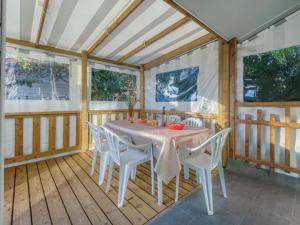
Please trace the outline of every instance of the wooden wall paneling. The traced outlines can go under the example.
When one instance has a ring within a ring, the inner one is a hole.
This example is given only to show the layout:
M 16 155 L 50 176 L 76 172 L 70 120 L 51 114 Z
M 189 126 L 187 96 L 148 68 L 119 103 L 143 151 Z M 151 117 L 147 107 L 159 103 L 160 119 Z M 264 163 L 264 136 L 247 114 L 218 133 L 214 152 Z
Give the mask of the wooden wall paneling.
M 271 125 L 270 128 L 270 170 L 274 170 L 275 166 L 275 137 L 276 133 L 275 135 L 276 128 L 275 127 Z M 270 116 L 270 121 L 271 123 L 276 121 L 276 115 L 272 114 Z
M 261 164 L 259 163 L 261 160 L 262 152 L 261 154 L 262 138 L 262 125 L 258 124 L 260 125 L 257 125 L 257 158 L 258 162 L 257 164 L 257 168 L 260 168 L 261 166 Z M 257 109 L 257 121 L 261 121 L 263 120 L 262 111 L 260 108 L 258 111 Z
M 23 118 L 16 118 L 15 121 L 15 156 L 19 156 L 23 155 Z
M 250 150 L 251 130 L 251 125 L 250 123 L 246 123 L 245 126 L 245 162 L 249 163 Z M 251 115 L 246 114 L 245 117 L 246 122 L 250 121 L 251 119 Z
M 290 127 L 286 127 L 285 130 L 285 171 L 288 172 L 289 172 L 290 164 L 290 158 L 291 142 L 291 138 L 290 140 L 291 134 L 291 129 Z M 291 112 L 290 107 L 286 107 L 285 110 L 285 121 L 286 123 L 290 123 L 291 121 Z
M 49 124 L 49 132 L 48 141 L 49 145 L 48 150 L 50 151 L 54 151 L 56 148 L 56 116 L 50 116 L 49 118 L 48 116 Z
M 41 117 L 37 116 L 33 117 L 33 148 L 32 153 L 34 154 L 38 154 L 40 151 L 40 125 Z

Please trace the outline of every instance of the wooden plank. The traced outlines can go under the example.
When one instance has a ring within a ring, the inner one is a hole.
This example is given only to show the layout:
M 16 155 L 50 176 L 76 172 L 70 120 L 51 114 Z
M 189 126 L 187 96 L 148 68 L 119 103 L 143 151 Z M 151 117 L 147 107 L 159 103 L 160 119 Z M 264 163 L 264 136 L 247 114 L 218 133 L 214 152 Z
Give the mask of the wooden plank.
M 111 113 L 107 113 L 106 116 L 106 122 L 112 121 L 111 120 Z
M 23 118 L 16 118 L 15 121 L 15 156 L 22 156 L 23 154 Z
M 210 28 L 204 23 L 197 18 L 195 17 L 191 14 L 185 9 L 183 7 L 176 3 L 172 0 L 164 0 L 164 2 L 165 2 L 175 9 L 183 14 L 187 17 L 189 18 L 206 30 L 212 34 L 213 34 L 217 37 L 222 41 L 226 42 L 226 40 L 216 32 Z
M 272 170 L 274 169 L 275 159 L 275 128 L 274 126 L 270 126 L 270 169 Z M 276 121 L 276 115 L 272 114 L 270 116 L 270 122 L 272 122 Z
M 49 118 L 48 116 L 49 123 L 49 127 L 48 134 L 49 132 L 48 140 L 48 144 L 49 142 L 48 147 L 49 145 L 48 150 L 50 151 L 54 151 L 56 148 L 56 116 L 50 116 Z
M 51 221 L 43 190 L 40 179 L 38 171 L 37 166 L 34 162 L 33 164 L 27 164 L 29 188 L 31 209 L 32 223 L 34 225 L 52 225 Z
M 61 158 L 57 158 L 56 161 L 60 169 L 64 175 L 77 198 L 80 203 L 85 211 L 89 219 L 93 225 L 104 224 L 108 225 L 111 224 L 107 217 L 105 215 L 92 197 L 85 188 L 84 186 L 77 177 L 66 162 L 65 161 L 65 160 Z
M 147 70 L 148 70 L 155 66 L 163 63 L 164 62 L 181 55 L 190 51 L 198 47 L 207 43 L 215 40 L 216 39 L 214 35 L 210 34 L 207 34 L 195 40 L 165 54 L 155 59 L 144 65 L 144 69 Z
M 81 182 L 85 187 L 86 189 L 95 200 L 99 206 L 107 216 L 113 225 L 114 224 L 131 225 L 131 224 L 127 218 L 121 212 L 117 207 L 106 195 L 99 187 L 97 183 L 93 181 L 93 180 L 79 165 L 74 159 L 73 157 L 69 156 L 65 158 L 66 162 L 76 175 Z
M 185 24 L 190 21 L 190 18 L 186 17 L 184 17 L 175 23 L 171 25 L 162 31 L 155 35 L 149 39 L 145 41 L 134 49 L 129 52 L 118 60 L 116 61 L 121 63 L 125 61 L 129 58 L 141 51 L 152 44 L 158 41 L 159 40 L 172 32 Z
M 75 195 L 58 167 L 54 159 L 46 161 L 49 168 L 50 172 L 57 187 L 63 202 L 68 213 L 70 219 L 73 225 L 86 225 L 91 224 L 83 209 L 77 199 Z
M 47 166 L 45 161 L 43 161 L 37 163 L 41 181 L 46 199 L 51 219 L 53 225 L 71 225 L 69 218 L 64 205 L 61 199 L 54 182 Z
M 262 125 L 257 125 L 257 158 L 258 162 L 261 160 L 261 155 L 263 154 L 261 154 L 262 138 Z M 262 110 L 258 109 L 257 112 L 257 120 L 259 121 L 263 120 L 262 115 Z M 257 168 L 259 168 L 262 166 L 258 163 L 257 164 Z
M 12 223 L 12 216 L 14 199 L 14 195 L 15 175 L 15 168 L 7 168 L 9 169 L 5 169 L 4 178 L 4 198 L 3 211 L 4 221 L 3 219 L 4 225 L 11 225 Z
M 123 21 L 139 6 L 143 3 L 143 0 L 134 0 L 118 17 L 103 33 L 99 36 L 87 50 L 88 54 L 90 54 L 107 38 Z
M 88 147 L 88 130 L 87 126 L 88 116 L 87 110 L 88 110 L 87 88 L 87 79 L 88 73 L 87 69 L 88 65 L 88 54 L 86 51 L 82 51 L 82 91 L 81 110 L 81 139 L 82 151 L 86 151 Z
M 250 153 L 249 155 L 250 151 L 250 140 L 251 128 L 250 124 L 246 124 L 245 127 L 245 162 L 248 163 L 249 163 L 249 160 L 248 160 Z M 247 121 L 251 120 L 251 115 L 246 114 L 245 116 L 245 120 Z
M 285 171 L 288 172 L 289 170 L 290 164 L 290 160 L 291 142 L 291 128 L 287 127 L 285 129 Z M 290 110 L 291 111 L 289 107 L 286 107 L 285 110 L 285 122 L 290 123 L 291 121 L 291 114 Z
M 296 102 L 239 102 L 238 101 L 237 106 L 242 107 L 277 107 L 281 108 L 290 107 L 300 107 L 300 102 L 294 101 Z
M 63 148 L 68 148 L 69 146 L 69 140 L 70 136 L 69 133 L 70 123 L 70 119 L 69 115 L 65 115 L 63 118 Z
M 232 130 L 229 136 L 229 145 L 230 149 L 229 153 L 231 158 L 235 158 L 236 145 L 235 141 L 236 135 L 237 126 L 236 125 L 236 118 L 238 114 L 237 108 L 236 106 L 237 98 L 236 100 L 237 94 L 236 95 L 237 81 L 237 38 L 233 38 L 233 39 L 229 41 L 229 77 L 230 81 L 229 86 L 230 84 L 229 90 L 230 88 L 229 97 L 229 111 L 230 115 L 229 124 Z
M 16 172 L 15 191 L 14 195 L 13 216 L 13 224 L 16 225 L 31 225 L 31 219 L 30 210 L 27 210 L 30 208 L 28 187 L 27 176 L 26 166 L 21 166 L 16 168 Z
M 35 117 L 42 117 L 55 116 L 59 116 L 76 114 L 80 114 L 80 112 L 78 111 L 55 111 L 53 112 L 25 112 L 7 113 L 5 115 L 5 119 L 18 118 L 22 118 Z
M 119 63 L 113 60 L 109 59 L 96 56 L 92 55 L 89 54 L 88 57 L 91 60 L 98 61 L 105 64 L 112 65 L 125 68 L 134 69 L 138 70 L 139 68 L 139 66 L 138 65 L 123 63 Z
M 277 127 L 281 127 L 285 128 L 287 127 L 296 129 L 300 129 L 300 123 L 291 122 L 289 123 L 278 121 L 272 121 L 274 122 L 268 121 L 259 121 L 255 120 L 247 121 L 239 119 L 238 122 L 239 123 L 244 124 L 249 123 L 247 124 L 259 125 L 270 126 Z
M 97 115 L 97 126 L 102 126 L 102 114 L 100 113 L 98 114 Z
M 121 208 L 120 209 L 125 216 L 129 219 L 132 224 L 139 224 L 141 225 L 147 222 L 147 219 L 135 208 L 125 199 L 124 206 Z M 74 155 L 73 157 L 76 161 L 82 168 L 86 173 L 90 173 L 91 167 L 91 166 L 84 161 L 79 155 Z M 117 199 L 118 194 L 114 187 L 112 187 L 110 191 L 107 193 L 106 193 L 109 198 L 117 205 Z M 98 184 L 98 176 L 95 172 L 92 178 L 96 184 L 97 182 Z M 105 190 L 106 182 L 104 182 L 102 186 L 100 187 L 104 192 Z
M 40 41 L 41 36 L 43 28 L 46 15 L 48 7 L 49 0 L 44 0 L 43 8 L 42 11 L 39 25 L 37 35 L 35 44 L 37 45 L 35 46 L 38 46 Z
M 76 147 L 77 145 L 80 149 L 81 147 L 81 131 L 80 127 L 81 121 L 80 115 L 76 115 Z
M 40 117 L 33 117 L 33 148 L 32 152 L 33 156 L 34 154 L 38 154 L 40 151 Z

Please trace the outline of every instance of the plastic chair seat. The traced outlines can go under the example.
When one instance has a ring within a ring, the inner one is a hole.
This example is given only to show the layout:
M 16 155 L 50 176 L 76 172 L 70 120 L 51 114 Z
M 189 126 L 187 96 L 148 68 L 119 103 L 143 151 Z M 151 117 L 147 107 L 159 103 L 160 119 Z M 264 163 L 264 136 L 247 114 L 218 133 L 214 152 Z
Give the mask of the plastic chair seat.
M 148 161 L 149 160 L 149 156 L 141 151 L 131 148 L 127 148 L 129 149 L 120 153 L 121 159 L 121 164 L 125 165 L 129 164 L 131 165 L 138 164 L 144 161 Z
M 211 159 L 211 156 L 205 153 L 200 154 L 194 155 L 189 156 L 183 160 L 183 163 L 188 165 L 193 168 L 205 169 L 209 167 Z

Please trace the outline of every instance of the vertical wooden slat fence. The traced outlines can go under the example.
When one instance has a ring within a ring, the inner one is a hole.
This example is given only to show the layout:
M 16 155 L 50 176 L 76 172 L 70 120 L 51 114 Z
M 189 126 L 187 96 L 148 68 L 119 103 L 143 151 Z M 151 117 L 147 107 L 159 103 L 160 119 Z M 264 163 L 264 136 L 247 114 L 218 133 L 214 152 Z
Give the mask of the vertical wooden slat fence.
M 257 109 L 256 114 L 258 119 L 252 119 L 252 116 L 248 114 L 245 114 L 245 119 L 236 118 L 236 125 L 245 124 L 245 145 L 244 154 L 235 153 L 234 157 L 243 160 L 247 162 L 255 163 L 259 169 L 262 166 L 267 166 L 271 170 L 280 169 L 286 172 L 292 172 L 300 174 L 300 167 L 291 167 L 291 137 L 292 131 L 296 129 L 300 129 L 300 123 L 293 122 L 291 118 L 291 107 L 300 107 L 300 103 L 296 102 L 292 103 L 286 102 L 288 103 L 237 103 L 235 107 L 255 107 L 259 108 L 264 107 L 269 107 L 284 108 L 284 121 L 278 121 L 278 115 L 270 113 L 270 119 L 266 121 L 263 117 L 264 109 Z M 276 146 L 277 141 L 278 143 L 276 132 L 279 128 L 285 129 L 285 133 L 284 140 L 285 138 L 284 155 L 284 162 L 280 163 L 276 162 L 275 156 L 277 151 Z M 270 131 L 269 144 L 269 159 L 262 159 L 262 153 L 263 127 L 269 127 Z M 256 136 L 257 140 L 256 147 L 256 157 L 250 155 L 251 131 L 251 126 L 256 126 L 257 130 Z M 238 135 L 242 134 L 238 134 L 234 137 L 237 141 Z
M 14 120 L 15 138 L 14 136 L 15 147 L 14 152 L 14 156 L 9 158 L 5 158 L 5 164 L 9 164 L 42 157 L 72 151 L 81 149 L 80 122 L 80 112 L 76 111 L 67 111 L 63 112 L 43 112 L 21 113 L 9 113 L 5 114 L 5 120 Z M 28 154 L 24 154 L 24 146 L 23 141 L 25 137 L 24 128 L 24 119 L 32 119 L 32 153 Z M 45 151 L 41 151 L 41 118 L 48 118 L 48 149 Z M 56 146 L 56 123 L 57 117 L 63 117 L 63 147 L 59 149 Z M 74 146 L 70 146 L 70 117 L 75 115 L 76 121 L 76 142 Z M 8 152 L 11 149 L 7 149 Z

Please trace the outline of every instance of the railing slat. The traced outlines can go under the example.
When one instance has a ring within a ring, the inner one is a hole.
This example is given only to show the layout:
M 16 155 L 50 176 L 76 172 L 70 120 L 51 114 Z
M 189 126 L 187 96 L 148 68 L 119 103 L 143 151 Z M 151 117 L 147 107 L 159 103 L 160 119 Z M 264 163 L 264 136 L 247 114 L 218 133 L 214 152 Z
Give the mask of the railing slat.
M 69 131 L 70 123 L 70 119 L 69 115 L 64 115 L 63 120 L 63 148 L 68 148 L 69 146 Z
M 38 116 L 34 116 L 33 119 L 33 154 L 38 154 L 40 151 L 40 117 Z
M 275 161 L 275 127 L 271 125 L 270 128 L 270 169 L 273 170 L 274 170 L 275 166 L 274 167 Z M 276 115 L 272 114 L 270 116 L 270 120 L 271 124 L 276 121 Z
M 249 163 L 248 157 L 249 159 L 250 145 L 250 139 L 251 127 L 249 123 L 248 122 L 245 126 L 245 160 L 246 158 L 245 162 Z M 252 120 L 251 119 L 251 115 L 246 114 L 245 116 L 245 120 L 248 121 Z
M 287 127 L 285 129 L 285 171 L 288 172 L 289 172 L 290 164 L 290 159 L 291 141 L 290 137 L 291 135 L 291 128 Z M 290 115 L 290 109 L 291 108 L 287 107 L 285 109 L 285 122 L 289 123 L 291 122 Z
M 51 116 L 47 119 L 49 119 L 49 132 L 48 141 L 49 145 L 48 150 L 51 151 L 55 150 L 56 146 L 56 116 Z
M 261 166 L 259 162 L 260 162 L 261 158 L 261 150 L 262 138 L 261 140 L 262 132 L 262 125 L 257 125 L 257 158 L 258 162 L 257 163 L 257 167 L 260 168 Z M 260 110 L 257 110 L 257 120 L 260 121 L 263 119 L 262 116 L 262 110 L 258 109 Z
M 15 156 L 22 156 L 23 154 L 23 118 L 16 118 L 15 121 Z

